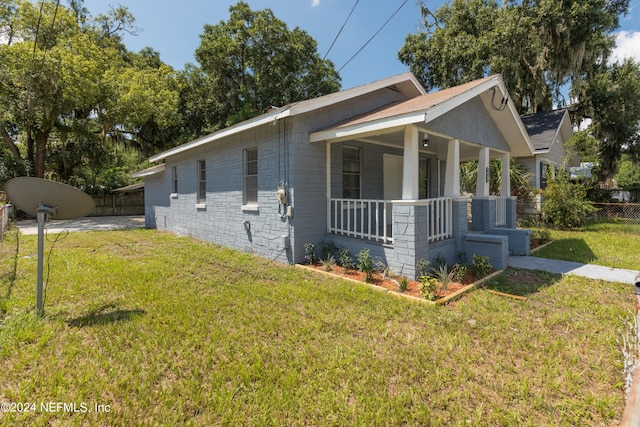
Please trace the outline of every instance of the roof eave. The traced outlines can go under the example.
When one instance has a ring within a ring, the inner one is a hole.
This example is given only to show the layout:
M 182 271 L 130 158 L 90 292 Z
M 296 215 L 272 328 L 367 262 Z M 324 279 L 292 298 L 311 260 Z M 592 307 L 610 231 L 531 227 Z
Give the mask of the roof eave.
M 154 175 L 159 174 L 165 171 L 166 165 L 164 163 L 136 172 L 131 175 L 132 177 L 137 178 L 145 177 Z

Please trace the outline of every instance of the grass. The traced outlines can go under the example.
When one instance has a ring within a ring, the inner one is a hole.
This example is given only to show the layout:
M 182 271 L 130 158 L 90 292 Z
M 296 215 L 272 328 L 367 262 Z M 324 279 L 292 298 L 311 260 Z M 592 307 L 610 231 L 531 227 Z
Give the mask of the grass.
M 427 307 L 394 298 L 366 287 L 328 278 L 194 240 L 145 229 L 114 232 L 72 233 L 53 250 L 44 319 L 34 316 L 35 236 L 19 236 L 17 257 L 15 240 L 5 240 L 0 249 L 0 297 L 5 313 L 0 322 L 0 402 L 65 402 L 106 405 L 110 412 L 52 412 L 6 413 L 0 416 L 0 424 L 63 425 L 485 425 L 601 425 L 618 423 L 624 404 L 622 358 L 615 342 L 624 317 L 629 317 L 633 299 L 628 285 L 510 270 L 487 286 L 528 296 L 528 301 L 514 301 L 479 289 L 448 307 Z
M 640 224 L 623 224 L 612 222 L 593 222 L 580 229 L 567 231 L 559 230 L 550 230 L 554 242 L 538 251 L 534 254 L 540 257 L 573 261 L 589 264 L 597 264 L 612 267 L 636 270 L 640 269 Z

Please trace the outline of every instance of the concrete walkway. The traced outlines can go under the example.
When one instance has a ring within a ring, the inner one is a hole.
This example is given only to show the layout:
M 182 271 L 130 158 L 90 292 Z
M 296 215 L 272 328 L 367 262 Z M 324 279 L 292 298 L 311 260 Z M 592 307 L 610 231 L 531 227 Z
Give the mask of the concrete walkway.
M 541 270 L 557 274 L 569 275 L 569 274 L 592 279 L 599 279 L 611 282 L 618 282 L 622 283 L 635 284 L 635 278 L 639 272 L 635 270 L 621 269 L 589 264 L 528 256 L 511 256 L 508 260 L 508 266 L 532 270 Z
M 136 228 L 144 228 L 144 215 L 134 215 L 132 216 L 112 216 L 86 217 L 70 220 L 50 220 L 45 223 L 46 230 L 51 233 L 57 233 L 66 230 L 70 232 L 83 231 L 99 231 L 114 230 Z M 22 220 L 13 223 L 20 231 L 23 235 L 37 234 L 37 220 Z

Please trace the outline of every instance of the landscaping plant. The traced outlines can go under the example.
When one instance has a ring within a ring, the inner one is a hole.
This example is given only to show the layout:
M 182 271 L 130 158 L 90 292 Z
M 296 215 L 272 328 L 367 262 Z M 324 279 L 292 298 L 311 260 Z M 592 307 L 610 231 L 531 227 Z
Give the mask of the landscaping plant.
M 304 243 L 305 258 L 309 264 L 312 264 L 316 262 L 318 258 L 317 257 L 316 249 L 314 244 L 310 243 Z
M 365 280 L 368 284 L 373 282 L 374 261 L 371 256 L 368 248 L 364 248 L 358 253 L 357 258 L 358 270 L 365 273 Z
M 587 189 L 583 184 L 571 182 L 568 173 L 563 170 L 558 170 L 555 179 L 549 176 L 547 186 L 542 192 L 543 198 L 541 209 L 542 219 L 549 224 L 562 229 L 574 228 L 583 225 L 587 216 L 598 210 L 586 199 Z
M 419 290 L 422 297 L 426 299 L 431 301 L 435 300 L 435 296 L 437 289 L 437 279 L 433 277 L 429 276 L 420 276 L 419 281 Z
M 329 271 L 334 270 L 332 269 L 336 266 L 336 262 L 333 256 L 330 255 L 329 257 L 322 260 L 321 259 L 321 264 L 324 270 L 328 272 Z
M 347 248 L 342 248 L 339 253 L 339 261 L 341 266 L 347 270 L 352 270 L 355 266 L 353 258 Z
M 474 254 L 471 267 L 474 278 L 478 279 L 490 273 L 492 266 L 489 261 L 489 256 L 483 256 L 476 254 Z
M 440 283 L 442 291 L 447 291 L 449 283 L 453 280 L 455 272 L 454 270 L 448 271 L 447 264 L 441 266 L 434 272 L 436 280 Z
M 399 292 L 403 293 L 407 291 L 409 282 L 409 280 L 407 276 L 402 276 L 399 281 L 398 284 L 398 288 Z

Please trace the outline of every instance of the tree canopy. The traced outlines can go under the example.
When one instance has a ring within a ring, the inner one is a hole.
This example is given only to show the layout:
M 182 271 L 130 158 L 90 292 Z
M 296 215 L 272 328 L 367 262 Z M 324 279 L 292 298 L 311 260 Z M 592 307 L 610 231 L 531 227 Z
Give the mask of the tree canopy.
M 26 0 L 3 1 L 0 13 L 0 136 L 16 162 L 20 163 L 35 176 L 44 177 L 48 159 L 56 159 L 56 153 L 69 152 L 72 148 L 85 147 L 80 157 L 95 154 L 94 147 L 116 139 L 139 144 L 145 142 L 138 138 L 139 131 L 151 121 L 160 127 L 167 127 L 177 120 L 178 92 L 174 86 L 174 71 L 162 63 L 150 61 L 148 50 L 137 54 L 128 52 L 121 41 L 122 32 L 132 31 L 133 17 L 125 8 L 112 9 L 110 13 L 91 19 L 81 1 L 72 1 L 69 8 L 52 1 L 42 1 L 38 5 Z M 49 174 L 71 175 L 71 163 L 63 161 L 49 167 Z M 63 153 L 64 160 L 71 160 Z
M 398 54 L 401 61 L 409 66 L 411 70 L 428 89 L 450 87 L 492 74 L 501 74 L 516 107 L 521 114 L 550 110 L 556 106 L 567 106 L 570 102 L 565 98 L 568 87 L 571 97 L 570 112 L 575 123 L 591 118 L 593 127 L 590 131 L 598 142 L 600 169 L 605 178 L 614 175 L 621 152 L 633 142 L 638 128 L 638 108 L 640 101 L 638 64 L 628 61 L 622 64 L 609 64 L 608 59 L 615 44 L 614 31 L 619 27 L 619 18 L 628 12 L 629 0 L 508 0 L 499 3 L 495 0 L 452 0 L 435 11 L 429 10 L 424 2 L 420 1 L 424 26 L 418 33 L 410 34 Z
M 200 46 L 196 50 L 195 55 L 200 67 L 191 67 L 186 70 L 185 76 L 190 85 L 183 104 L 203 117 L 208 130 L 215 130 L 264 113 L 270 106 L 281 106 L 298 101 L 334 92 L 340 89 L 340 78 L 332 63 L 320 57 L 317 51 L 317 43 L 307 32 L 297 28 L 289 30 L 285 22 L 275 17 L 270 8 L 253 12 L 244 1 L 230 7 L 229 21 L 222 21 L 215 25 L 204 25 Z

